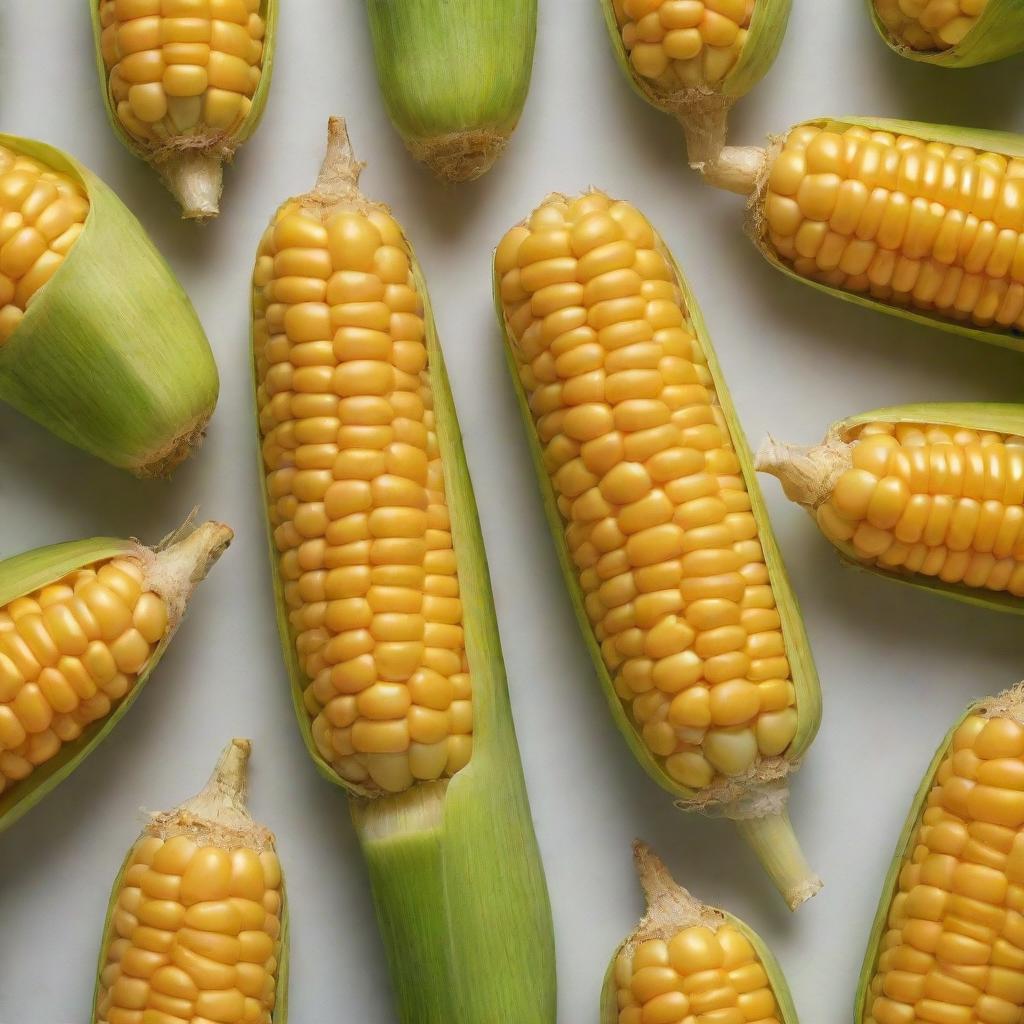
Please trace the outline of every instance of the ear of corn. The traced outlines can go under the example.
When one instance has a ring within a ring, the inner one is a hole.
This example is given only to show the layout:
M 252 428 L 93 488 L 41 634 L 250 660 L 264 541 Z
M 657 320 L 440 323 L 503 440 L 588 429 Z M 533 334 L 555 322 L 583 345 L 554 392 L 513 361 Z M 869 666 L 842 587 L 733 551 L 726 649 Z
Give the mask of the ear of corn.
M 222 183 L 222 166 L 255 131 L 265 107 L 272 74 L 278 5 L 275 0 L 90 0 L 97 64 L 106 109 L 115 133 L 131 152 L 153 166 L 180 205 L 185 218 L 202 220 L 218 215 Z
M 810 745 L 820 721 L 820 693 L 807 639 L 756 482 L 748 450 L 695 300 L 673 258 L 638 209 L 593 191 L 574 200 L 554 194 L 503 239 L 495 255 L 495 293 L 510 368 L 540 483 L 546 512 L 576 615 L 616 722 L 637 758 L 653 779 L 692 808 L 716 807 L 735 819 L 792 906 L 816 892 L 819 884 L 800 855 L 785 812 L 785 780 Z
M 380 87 L 390 118 L 414 157 L 427 165 L 441 179 L 454 182 L 472 180 L 484 174 L 501 154 L 518 122 L 527 97 L 532 69 L 537 17 L 537 0 L 462 0 L 454 4 L 439 5 L 433 0 L 366 0 Z
M 66 777 L 105 738 L 139 695 L 179 624 L 192 592 L 230 541 L 231 529 L 212 521 L 193 530 L 188 522 L 154 550 L 133 541 L 97 538 L 36 549 L 0 563 L 0 832 L 9 827 Z
M 480 531 L 454 408 L 423 279 L 408 242 L 385 208 L 363 197 L 343 121 L 332 119 L 329 149 L 316 191 L 282 205 L 263 239 L 254 277 L 254 357 L 279 627 L 301 731 L 318 770 L 351 795 L 351 811 L 366 858 L 403 1022 L 440 1022 L 551 1024 L 556 1013 L 550 909 L 520 765 Z
M 916 0 L 866 0 L 875 27 L 889 46 L 902 56 L 943 67 L 957 68 L 970 67 L 1001 59 L 1024 50 L 1024 27 L 1019 0 L 964 0 L 954 3 Z
M 690 162 L 695 165 L 714 160 L 725 142 L 727 113 L 732 104 L 750 91 L 771 67 L 782 44 L 789 17 L 791 0 L 601 0 L 612 45 L 617 61 L 636 92 L 655 107 L 678 118 L 686 134 Z
M 273 835 L 250 817 L 245 800 L 246 770 L 250 741 L 235 739 L 228 745 L 204 790 L 174 810 L 154 815 L 127 855 L 112 889 L 99 961 L 91 1024 L 175 1024 L 179 1021 L 218 1022 L 225 1024 L 287 1024 L 288 913 L 285 889 Z
M 883 888 L 862 971 L 855 1009 L 857 1021 L 869 1024 L 922 1020 L 997 1022 L 1018 1020 L 1024 1007 L 1024 923 L 1021 912 L 1021 860 L 1024 805 L 1020 779 L 1024 776 L 1024 726 L 1022 722 L 1023 689 L 1019 686 L 971 706 L 941 744 L 914 799 Z
M 889 578 L 982 606 L 1024 613 L 1024 462 L 1024 405 L 934 403 L 893 407 L 859 415 L 831 426 L 822 445 L 807 447 L 766 443 L 758 454 L 758 469 L 779 476 L 787 495 L 807 509 L 844 559 Z
M 751 234 L 765 258 L 788 275 L 850 302 L 1019 351 L 1024 343 L 1024 136 L 885 119 L 846 118 L 813 120 L 793 128 L 782 143 L 767 150 L 726 148 L 708 180 L 736 191 L 753 194 Z
M 210 348 L 191 303 L 136 219 L 104 183 L 72 158 L 42 143 L 0 134 L 0 300 L 0 398 L 74 445 L 141 476 L 164 475 L 197 448 L 217 400 L 219 380 Z
M 703 904 L 675 882 L 663 863 L 644 843 L 633 845 L 637 866 L 648 909 L 638 926 L 616 951 L 606 975 L 601 1007 L 601 1024 L 686 1024 L 691 1021 L 713 1021 L 717 1024 L 798 1024 L 790 992 L 778 962 L 759 936 L 742 921 L 722 910 Z

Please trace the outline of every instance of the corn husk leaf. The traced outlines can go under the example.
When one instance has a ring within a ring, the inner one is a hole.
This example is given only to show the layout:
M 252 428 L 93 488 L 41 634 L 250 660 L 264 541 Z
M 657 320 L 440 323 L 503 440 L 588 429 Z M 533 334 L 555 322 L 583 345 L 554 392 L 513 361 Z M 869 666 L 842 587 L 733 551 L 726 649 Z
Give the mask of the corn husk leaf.
M 763 172 L 751 204 L 750 234 L 764 257 L 785 275 L 803 284 L 856 305 L 893 315 L 912 322 L 1019 351 L 1024 351 L 1024 336 L 1018 331 L 996 327 L 983 328 L 952 320 L 935 313 L 887 304 L 869 296 L 847 291 L 801 276 L 783 262 L 772 250 L 766 236 L 766 221 L 763 210 L 768 174 Z M 1024 136 L 1008 132 L 934 125 L 921 122 L 881 118 L 815 118 L 801 123 L 839 132 L 853 126 L 861 126 L 873 130 L 909 135 L 926 140 L 990 151 L 1008 157 L 1024 157 Z
M 183 219 L 205 220 L 218 215 L 222 184 L 223 163 L 230 162 L 239 146 L 249 139 L 258 126 L 266 105 L 273 72 L 278 14 L 278 0 L 262 0 L 260 14 L 266 24 L 260 81 L 251 99 L 250 109 L 244 120 L 230 131 L 200 137 L 184 135 L 169 139 L 157 147 L 146 144 L 129 133 L 119 119 L 108 86 L 108 72 L 102 56 L 100 6 L 98 0 L 90 2 L 94 41 L 95 59 L 107 116 L 114 133 L 129 151 L 152 166 L 181 207 Z
M 577 572 L 568 546 L 553 484 L 544 464 L 543 453 L 513 351 L 513 337 L 503 312 L 498 275 L 494 273 L 493 290 L 496 313 L 504 335 L 506 360 L 541 492 L 542 503 L 575 616 L 614 721 L 637 760 L 651 778 L 678 800 L 683 808 L 733 815 L 732 806 L 738 808 L 766 787 L 783 786 L 786 776 L 795 769 L 814 739 L 821 721 L 821 692 L 811 650 L 797 600 L 791 586 L 753 466 L 753 460 L 699 306 L 677 262 L 659 235 L 658 246 L 674 270 L 694 332 L 704 352 L 746 485 L 782 623 L 783 636 L 797 698 L 798 726 L 793 742 L 781 758 L 762 759 L 755 765 L 753 777 L 730 778 L 713 793 L 691 790 L 673 779 L 647 747 L 616 691 L 587 614 Z M 791 887 L 789 858 L 799 854 L 782 801 L 769 813 L 742 816 L 741 829 L 779 886 Z M 767 863 L 777 854 L 782 858 L 774 865 Z
M 177 543 L 182 545 L 196 571 L 176 581 L 181 585 L 181 593 L 169 596 L 176 602 L 181 601 L 181 607 L 169 621 L 168 629 L 133 686 L 108 715 L 85 728 L 78 740 L 63 744 L 57 755 L 35 768 L 30 776 L 0 792 L 0 833 L 9 828 L 75 770 L 79 765 L 110 733 L 138 698 L 174 635 L 190 591 L 230 542 L 231 530 L 221 524 L 207 523 L 193 531 L 188 521 L 152 552 L 135 541 L 102 537 L 53 545 L 33 550 L 0 562 L 0 607 L 57 581 L 72 572 L 98 562 L 117 557 L 143 558 L 144 565 L 152 562 L 151 555 L 171 550 Z
M 482 536 L 453 399 L 421 269 L 413 253 L 412 266 L 424 310 L 429 376 L 463 607 L 465 642 L 473 688 L 473 751 L 470 763 L 449 780 L 417 784 L 403 794 L 378 797 L 340 777 L 317 751 L 302 695 L 308 681 L 295 655 L 272 534 L 269 538 L 280 636 L 300 730 L 314 764 L 325 778 L 349 792 L 351 814 L 365 855 L 402 1024 L 487 1024 L 513 1020 L 520 1024 L 554 1024 L 556 1009 L 553 930 L 545 879 L 534 832 L 513 721 Z M 344 132 L 344 125 L 332 121 L 332 132 Z M 359 172 L 349 149 L 347 157 L 355 174 Z
M 82 183 L 92 203 L 82 233 L 48 283 L 36 293 L 14 333 L 0 349 L 0 398 L 71 444 L 140 476 L 165 475 L 198 447 L 217 400 L 220 381 L 210 347 L 190 300 L 134 216 L 99 178 L 72 158 L 45 144 L 0 134 L 0 145 L 36 159 Z
M 950 68 L 965 68 L 993 62 L 1024 51 L 1024 2 L 1020 0 L 990 0 L 974 25 L 957 45 L 942 51 L 919 51 L 908 46 L 892 35 L 879 16 L 873 0 L 864 0 L 876 29 L 888 46 L 899 55 L 915 61 Z
M 366 0 L 379 83 L 389 116 L 414 157 L 427 165 L 442 180 L 457 182 L 472 180 L 484 174 L 500 155 L 520 118 L 529 90 L 536 34 L 537 0 L 449 0 L 441 5 L 434 0 Z

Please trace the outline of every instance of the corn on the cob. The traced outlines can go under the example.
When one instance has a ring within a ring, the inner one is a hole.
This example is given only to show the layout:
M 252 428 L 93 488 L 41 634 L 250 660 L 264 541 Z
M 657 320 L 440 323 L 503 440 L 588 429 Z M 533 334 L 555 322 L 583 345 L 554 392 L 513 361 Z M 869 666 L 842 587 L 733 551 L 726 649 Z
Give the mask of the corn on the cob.
M 876 27 L 889 46 L 900 55 L 945 67 L 969 67 L 1001 59 L 1024 49 L 1024 17 L 1018 0 L 866 0 Z
M 439 4 L 434 0 L 366 0 L 379 83 L 388 113 L 411 154 L 444 181 L 459 182 L 476 179 L 488 171 L 503 151 L 520 118 L 529 89 L 536 32 L 537 0 L 461 0 L 456 4 Z
M 787 983 L 774 956 L 759 937 L 745 923 L 722 910 L 701 903 L 675 881 L 661 860 L 643 842 L 634 843 L 634 855 L 648 910 L 630 936 L 620 945 L 607 971 L 601 1005 L 601 1024 L 798 1024 Z
M 90 0 L 101 86 L 112 126 L 127 148 L 156 169 L 187 218 L 204 219 L 218 215 L 222 183 L 222 165 L 256 129 L 265 105 L 271 77 L 278 0 Z
M 788 275 L 855 303 L 1011 348 L 1024 349 L 1024 140 L 1021 136 L 880 119 L 825 119 L 798 125 L 770 149 L 728 148 L 705 171 L 711 183 L 752 196 L 750 233 L 764 256 Z
M 1024 918 L 1021 914 L 1024 846 L 1024 690 L 1021 686 L 971 706 L 940 747 L 915 798 L 882 892 L 857 993 L 856 1018 L 859 1024 L 900 1024 L 924 1021 L 946 1024 L 1007 1024 L 1020 1020 L 1024 1005 Z
M 99 178 L 65 154 L 42 143 L 0 134 L 0 398 L 39 422 L 66 441 L 140 476 L 165 475 L 198 447 L 217 400 L 218 378 L 210 347 L 190 301 L 136 219 Z
M 640 210 L 595 191 L 574 199 L 552 195 L 523 223 L 506 234 L 495 254 L 495 289 L 508 343 L 508 355 L 570 591 L 616 717 L 646 769 L 661 785 L 699 807 L 710 803 L 747 807 L 766 788 L 780 787 L 816 733 L 821 707 L 809 649 L 749 464 L 748 452 L 692 297 L 666 249 Z M 792 903 L 813 894 L 815 884 L 794 845 L 791 877 L 776 878 Z
M 192 592 L 231 540 L 232 531 L 223 524 L 209 522 L 194 530 L 189 521 L 154 550 L 133 541 L 99 538 L 36 549 L 0 563 L 0 831 L 7 828 L 73 770 L 118 721 L 138 695 L 181 620 Z
M 821 446 L 804 447 L 766 442 L 757 455 L 757 469 L 778 476 L 788 497 L 806 508 L 843 557 L 879 573 L 975 603 L 1024 613 L 1024 406 L 923 404 L 878 410 L 832 425 Z
M 635 90 L 652 105 L 678 119 L 686 135 L 689 159 L 693 166 L 714 161 L 725 142 L 728 109 L 758 83 L 774 62 L 786 31 L 792 0 L 602 0 L 615 55 Z
M 350 793 L 352 814 L 365 851 L 404 1021 L 543 1024 L 555 1018 L 550 912 L 519 762 L 482 544 L 458 427 L 423 282 L 408 242 L 386 209 L 358 192 L 358 170 L 341 120 L 332 118 L 328 153 L 316 190 L 282 205 L 262 240 L 254 274 L 253 337 L 259 416 L 281 635 L 303 734 L 320 772 Z
M 102 944 L 91 1023 L 101 1024 L 285 1024 L 287 1016 L 287 907 L 282 874 L 272 833 L 252 820 L 246 805 L 246 766 L 251 746 L 248 740 L 235 739 L 226 747 L 205 789 L 175 809 L 155 815 L 132 847 L 113 886 Z

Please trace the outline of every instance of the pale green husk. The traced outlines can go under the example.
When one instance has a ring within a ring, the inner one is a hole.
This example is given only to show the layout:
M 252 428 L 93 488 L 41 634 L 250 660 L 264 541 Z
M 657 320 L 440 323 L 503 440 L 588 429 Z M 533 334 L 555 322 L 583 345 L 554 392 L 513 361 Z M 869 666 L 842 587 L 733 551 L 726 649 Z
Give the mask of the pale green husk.
M 496 313 L 505 339 L 505 355 L 541 492 L 543 506 L 574 612 L 613 718 L 638 762 L 652 779 L 678 799 L 682 808 L 723 814 L 736 819 L 745 838 L 752 845 L 785 898 L 794 906 L 814 893 L 803 888 L 813 878 L 798 849 L 784 805 L 767 813 L 749 813 L 750 805 L 766 793 L 785 788 L 785 781 L 812 743 L 821 721 L 821 692 L 807 635 L 754 471 L 752 457 L 697 302 L 679 266 L 658 235 L 659 249 L 673 267 L 695 335 L 703 350 L 730 433 L 750 500 L 781 620 L 786 651 L 797 696 L 798 728 L 792 744 L 781 758 L 766 759 L 756 765 L 753 775 L 723 782 L 717 779 L 709 791 L 693 791 L 672 779 L 646 745 L 615 689 L 587 614 L 577 572 L 569 550 L 553 484 L 544 464 L 543 452 L 526 395 L 520 379 L 513 347 L 514 339 L 504 315 L 497 272 L 493 282 Z
M 789 277 L 811 287 L 862 307 L 873 309 L 914 322 L 1019 351 L 1024 351 L 1024 335 L 1017 331 L 997 327 L 983 328 L 949 319 L 938 314 L 885 303 L 866 295 L 845 291 L 799 275 L 775 255 L 766 236 L 766 223 L 763 208 L 768 175 L 766 169 L 759 182 L 751 182 L 751 191 L 756 193 L 751 202 L 752 217 L 750 232 L 759 249 L 767 260 Z M 796 126 L 809 125 L 840 132 L 849 127 L 855 126 L 959 146 L 997 153 L 1005 157 L 1024 157 L 1024 136 L 1015 133 L 937 125 L 896 119 L 844 117 L 813 119 Z
M 914 796 L 882 886 L 877 910 L 874 918 L 860 975 L 855 1000 L 855 1020 L 859 1022 L 867 1019 L 870 984 L 875 972 L 880 950 L 886 931 L 891 904 L 898 890 L 899 878 L 904 861 L 912 852 L 909 847 L 917 830 L 938 769 L 949 750 L 954 735 L 962 723 L 970 716 L 996 717 L 1004 714 L 1021 722 L 1021 705 L 1024 698 L 1024 684 L 1019 684 L 993 697 L 985 698 L 970 705 L 951 727 L 937 749 Z
M 443 180 L 454 182 L 472 180 L 484 174 L 500 155 L 520 118 L 529 89 L 536 36 L 537 0 L 449 0 L 440 4 L 435 0 L 366 0 L 379 83 L 388 114 L 412 154 Z
M 826 441 L 830 438 L 848 440 L 854 427 L 870 422 L 929 424 L 954 426 L 968 429 L 985 430 L 1010 435 L 1024 435 L 1024 405 L 991 403 L 919 403 L 878 409 L 853 416 L 834 424 L 829 428 Z M 1007 593 L 945 583 L 937 579 L 921 575 L 902 573 L 866 563 L 858 557 L 851 545 L 830 540 L 843 560 L 854 567 L 920 590 L 936 593 L 976 606 L 1024 615 L 1024 599 Z
M 256 131 L 265 109 L 273 72 L 279 0 L 261 0 L 261 15 L 265 23 L 264 48 L 260 81 L 251 99 L 251 107 L 245 119 L 229 133 L 221 133 L 211 136 L 184 135 L 164 141 L 159 148 L 142 143 L 125 130 L 117 115 L 108 86 L 108 73 L 102 57 L 99 0 L 90 0 L 96 66 L 108 119 L 115 134 L 129 151 L 152 166 L 181 208 L 183 219 L 207 220 L 218 215 L 222 184 L 223 162 L 230 162 L 239 146 Z
M 49 282 L 36 293 L 14 333 L 0 349 L 0 398 L 66 441 L 139 476 L 164 476 L 198 447 L 217 401 L 219 380 L 209 343 L 187 295 L 134 216 L 100 179 L 74 159 L 43 143 L 0 134 L 0 145 L 33 158 L 79 181 L 87 191 L 91 205 L 83 231 Z
M 694 166 L 714 161 L 725 142 L 729 107 L 751 90 L 768 72 L 776 59 L 787 29 L 792 0 L 756 0 L 747 38 L 736 64 L 722 80 L 712 86 L 667 92 L 654 83 L 636 73 L 625 46 L 615 12 L 613 0 L 600 0 L 609 36 L 616 61 L 635 92 L 653 106 L 678 118 L 686 134 L 689 162 Z
M 989 0 L 985 10 L 961 42 L 948 50 L 931 52 L 915 50 L 901 42 L 891 34 L 878 15 L 874 0 L 865 0 L 871 18 L 878 32 L 889 47 L 901 56 L 916 61 L 949 68 L 966 68 L 996 61 L 1020 52 L 1024 49 L 1024 0 Z
M 637 868 L 647 905 L 646 913 L 632 933 L 616 948 L 604 977 L 600 1007 L 600 1024 L 618 1024 L 619 1016 L 615 967 L 619 955 L 625 950 L 633 951 L 638 944 L 654 939 L 669 941 L 681 930 L 698 924 L 715 931 L 730 924 L 751 943 L 764 969 L 781 1015 L 779 1024 L 798 1024 L 798 1018 L 787 982 L 779 962 L 760 936 L 743 921 L 722 909 L 701 903 L 687 890 L 676 883 L 664 864 L 646 845 L 638 841 L 633 845 Z
M 193 529 L 191 519 L 152 550 L 135 541 L 102 537 L 53 545 L 33 550 L 0 562 L 0 608 L 21 597 L 57 581 L 74 571 L 114 557 L 128 557 L 140 560 L 151 582 L 161 560 L 176 562 L 169 579 L 161 572 L 158 590 L 171 606 L 167 632 L 131 689 L 106 717 L 88 726 L 76 741 L 63 744 L 58 754 L 38 767 L 23 781 L 10 786 L 0 794 L 0 834 L 10 827 L 70 774 L 109 734 L 137 699 L 163 655 L 179 624 L 190 594 L 232 539 L 232 530 L 220 523 L 208 523 Z
M 282 869 L 280 931 L 275 1007 L 271 1018 L 272 1024 L 287 1024 L 288 1012 L 288 993 L 290 950 L 289 908 L 286 881 Z M 96 1007 L 99 1001 L 101 973 L 106 965 L 108 944 L 113 937 L 113 915 L 117 908 L 120 891 L 135 845 L 150 829 L 144 829 L 128 851 L 113 882 L 104 922 L 94 986 L 90 1024 L 96 1024 Z M 189 827 L 181 831 L 193 833 L 204 828 L 205 824 L 201 815 L 197 817 L 191 806 L 205 795 L 205 790 L 201 792 L 175 810 L 190 817 Z M 208 786 L 212 783 L 226 759 L 231 748 L 240 742 L 248 745 L 249 741 L 233 740 L 222 754 Z M 243 776 L 241 791 L 234 794 L 244 807 L 245 800 Z M 260 827 L 253 822 L 252 831 L 260 831 Z M 272 846 L 274 837 L 267 831 Z
M 430 380 L 463 607 L 465 640 L 473 688 L 474 736 L 471 762 L 449 780 L 417 784 L 401 795 L 375 796 L 339 777 L 318 753 L 301 695 L 309 683 L 298 661 L 290 631 L 275 546 L 269 537 L 280 638 L 300 730 L 314 764 L 323 776 L 349 793 L 351 814 L 364 851 L 402 1024 L 490 1024 L 509 1020 L 521 1024 L 554 1024 L 556 1011 L 553 930 L 545 880 L 532 823 L 512 717 L 482 537 L 455 410 L 422 273 L 413 256 L 417 287 L 424 302 Z M 337 187 L 300 197 L 320 207 L 341 189 L 349 201 L 366 208 L 376 205 L 362 197 L 356 186 L 360 166 L 354 161 L 342 120 L 331 119 L 331 141 L 321 180 Z

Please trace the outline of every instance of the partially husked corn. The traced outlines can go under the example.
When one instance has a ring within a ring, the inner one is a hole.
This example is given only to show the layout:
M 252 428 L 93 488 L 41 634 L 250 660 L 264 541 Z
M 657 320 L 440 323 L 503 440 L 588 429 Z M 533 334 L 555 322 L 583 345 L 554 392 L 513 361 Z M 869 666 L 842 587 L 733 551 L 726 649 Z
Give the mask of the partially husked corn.
M 108 87 L 118 119 L 126 131 L 140 143 L 156 148 L 179 136 L 229 136 L 245 120 L 261 78 L 266 27 L 260 0 L 91 0 L 99 4 L 101 26 L 100 47 L 108 75 Z
M 216 772 L 205 790 L 175 810 L 155 815 L 131 850 L 112 893 L 101 957 L 93 1024 L 266 1024 L 284 1019 L 274 1013 L 278 998 L 278 973 L 287 954 L 283 879 L 271 832 L 253 822 L 245 807 L 245 765 L 250 747 L 248 741 L 234 740 L 222 755 Z
M 702 347 L 693 329 L 676 275 L 649 223 L 635 207 L 594 191 L 574 200 L 554 195 L 503 238 L 494 262 L 521 383 L 527 397 L 593 631 L 616 690 L 643 742 L 675 782 L 699 791 L 717 777 L 746 773 L 762 758 L 784 754 L 797 732 L 796 698 L 779 615 L 747 489 Z
M 281 208 L 262 239 L 254 275 L 254 323 L 259 411 L 272 526 L 295 647 L 306 679 L 305 701 L 318 751 L 343 779 L 373 791 L 401 792 L 419 781 L 452 776 L 468 763 L 472 747 L 472 703 L 458 574 L 428 373 L 423 304 L 402 231 L 382 207 L 340 200 L 328 207 L 292 201 Z
M 64 744 L 77 740 L 86 726 L 107 716 L 115 705 L 131 691 L 168 627 L 168 606 L 161 596 L 143 588 L 144 574 L 137 560 L 117 557 L 75 572 L 0 609 L 0 792 L 29 777 L 34 769 L 57 755 Z
M 0 348 L 4 345 L 18 326 L 28 305 L 36 294 L 53 276 L 80 235 L 90 207 L 87 195 L 81 184 L 68 175 L 55 170 L 39 160 L 0 145 Z
M 946 50 L 959 44 L 974 26 L 990 0 L 874 0 L 875 8 L 881 21 L 899 42 L 917 51 L 939 51 Z
M 925 311 L 940 319 L 1009 333 L 1024 330 L 1024 158 L 860 126 L 826 128 L 811 123 L 793 129 L 772 161 L 763 208 L 763 241 L 769 252 L 797 274 L 841 290 L 868 295 L 886 305 Z
M 624 949 L 616 958 L 615 971 L 619 1007 L 618 1024 L 719 1024 L 780 1024 L 781 1016 L 766 973 L 754 948 L 744 935 L 732 925 L 725 924 L 715 931 L 703 924 L 681 929 L 668 939 L 651 939 L 638 943 L 632 951 Z
M 900 1024 L 921 1021 L 962 1024 L 1010 1024 L 1020 1020 L 1024 1007 L 1024 728 L 1019 719 L 1019 694 L 1008 703 L 997 697 L 995 708 L 975 707 L 955 730 L 943 750 L 927 790 L 912 814 L 912 831 L 904 848 L 898 850 L 899 869 L 883 899 L 865 966 L 857 1016 L 861 1024 Z
M 614 0 L 614 11 L 624 45 L 635 72 L 664 91 L 668 92 L 714 85 L 721 81 L 735 65 L 747 39 L 747 32 L 758 0 Z

